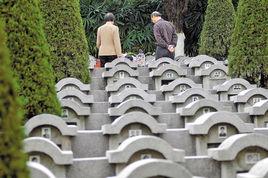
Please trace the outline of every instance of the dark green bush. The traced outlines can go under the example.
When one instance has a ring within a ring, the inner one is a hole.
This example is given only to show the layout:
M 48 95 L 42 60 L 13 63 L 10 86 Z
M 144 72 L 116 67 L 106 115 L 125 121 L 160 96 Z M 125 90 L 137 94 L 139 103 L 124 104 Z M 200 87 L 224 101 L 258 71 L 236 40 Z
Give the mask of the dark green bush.
M 87 42 L 84 31 L 81 17 L 80 12 L 79 0 L 69 1 L 71 0 L 41 0 L 41 10 L 45 23 L 45 32 L 48 43 L 49 43 L 51 55 L 50 62 L 54 70 L 56 78 L 56 82 L 65 77 L 73 77 L 78 79 L 84 82 L 88 82 L 89 78 L 88 65 L 88 49 Z
M 60 106 L 56 96 L 55 85 L 55 79 L 50 65 L 48 62 L 50 55 L 47 42 L 43 30 L 41 13 L 39 7 L 39 1 L 35 0 L 3 0 L 0 6 L 0 14 L 5 22 L 5 30 L 8 36 L 7 39 L 7 45 L 10 51 L 11 60 L 11 64 L 14 71 L 20 87 L 19 95 L 23 97 L 24 106 L 26 113 L 26 117 L 30 118 L 41 113 L 45 113 L 60 114 Z
M 22 140 L 23 140 L 24 133 L 21 127 L 22 123 L 22 114 L 19 101 L 17 96 L 16 87 L 15 81 L 11 72 L 9 57 L 5 42 L 6 42 L 6 34 L 4 34 L 2 21 L 0 19 L 0 83 L 0 135 L 1 139 L 0 144 L 0 154 L 1 158 L 0 165 L 0 178 L 24 178 L 28 177 L 28 172 L 26 168 L 26 156 L 23 152 Z
M 108 0 L 104 1 L 90 0 L 81 0 L 80 2 L 82 19 L 83 19 L 84 26 L 88 40 L 90 54 L 97 55 L 96 40 L 96 35 L 98 27 L 103 24 L 103 17 L 107 12 L 111 12 L 115 14 L 116 18 L 116 23 L 119 27 L 122 46 L 124 52 L 136 52 L 140 49 L 142 49 L 146 52 L 154 52 L 155 49 L 154 38 L 152 30 L 152 24 L 150 19 L 150 15 L 154 10 L 159 10 L 162 5 L 162 0 Z
M 267 39 L 268 29 L 267 25 L 268 23 L 267 18 L 268 4 L 268 0 L 260 0 L 256 1 L 248 0 L 240 0 L 238 6 L 237 12 L 237 16 L 235 24 L 234 32 L 232 36 L 232 41 L 230 50 L 228 58 L 229 60 L 229 71 L 232 76 L 238 77 L 242 77 L 253 83 L 257 83 L 259 86 L 263 86 L 267 85 L 268 66 L 268 62 L 267 49 Z
M 234 25 L 234 13 L 235 13 L 233 5 L 231 1 L 232 0 L 208 0 L 208 4 L 205 17 L 205 20 L 201 34 L 200 41 L 200 45 L 199 52 L 200 54 L 204 54 L 215 57 L 216 58 L 220 60 L 223 60 L 227 58 L 230 45 L 231 41 L 231 36 L 233 31 Z
M 204 17 L 207 6 L 207 0 L 201 0 L 203 1 L 197 0 L 189 0 L 188 7 L 183 18 L 183 31 L 186 37 L 185 42 L 185 54 L 189 56 L 194 56 L 198 55 L 198 50 L 199 46 L 198 42 L 200 37 L 200 33 L 201 33 L 204 20 Z

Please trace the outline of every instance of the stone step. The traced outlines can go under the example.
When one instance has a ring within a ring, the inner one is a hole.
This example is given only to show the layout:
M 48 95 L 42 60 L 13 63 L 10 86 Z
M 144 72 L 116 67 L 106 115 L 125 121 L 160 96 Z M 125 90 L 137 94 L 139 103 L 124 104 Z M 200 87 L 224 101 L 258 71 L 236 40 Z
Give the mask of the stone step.
M 147 92 L 150 94 L 155 94 L 156 96 L 156 101 L 164 101 L 165 100 L 164 96 L 162 92 L 158 90 L 148 90 Z
M 101 130 L 79 130 L 77 134 L 72 140 L 72 149 L 74 157 L 75 158 L 82 158 L 101 157 L 105 157 L 107 149 L 108 151 L 109 149 L 109 137 L 103 134 Z M 167 129 L 167 132 L 163 134 L 158 135 L 154 135 L 161 138 L 162 138 L 175 148 L 180 149 L 187 150 L 185 155 L 191 156 L 195 155 L 195 151 L 193 141 L 194 143 L 194 137 L 192 137 L 187 129 L 181 128 L 183 129 Z M 176 138 L 175 140 L 173 139 Z
M 108 109 L 110 105 L 108 102 L 94 102 L 91 106 L 91 113 L 108 113 Z
M 186 78 L 188 78 L 192 80 L 197 84 L 202 84 L 202 79 L 198 76 L 191 75 L 187 75 Z
M 147 76 L 139 76 L 138 79 L 141 83 L 146 84 L 148 84 L 148 89 L 150 90 L 154 90 L 155 89 L 154 84 L 154 82 L 152 78 Z
M 107 113 L 92 113 L 86 121 L 85 126 L 86 130 L 101 130 L 102 125 L 109 124 L 113 121 L 112 120 Z
M 176 113 L 164 113 L 158 117 L 158 121 L 161 123 L 165 123 L 167 124 L 167 128 L 171 129 L 184 128 L 185 124 L 184 119 L 181 118 L 180 114 Z
M 83 131 L 78 131 L 77 135 L 72 139 L 72 149 L 74 158 L 81 158 L 100 157 L 105 157 L 106 153 L 106 149 L 107 151 L 109 147 L 109 143 L 108 136 L 103 136 L 102 131 L 100 130 L 87 130 Z
M 221 162 L 215 160 L 207 156 L 192 156 L 190 157 L 185 157 L 185 162 L 184 164 L 187 169 L 194 175 L 197 175 L 201 177 L 212 178 L 221 178 Z M 198 178 L 197 176 L 196 178 Z
M 91 78 L 91 82 L 90 84 L 91 90 L 105 90 L 105 88 L 107 84 L 107 83 L 103 78 L 99 78 L 93 77 Z
M 176 113 L 176 106 L 169 101 L 156 101 L 154 104 L 154 106 L 159 107 L 163 108 L 162 109 L 162 113 Z
M 102 77 L 102 73 L 107 70 L 104 68 L 95 68 L 90 72 L 92 73 L 90 73 L 92 78 L 101 78 Z
M 147 76 L 148 77 L 149 76 L 149 72 L 150 72 L 148 67 L 138 67 L 137 69 L 139 73 L 139 76 Z
M 236 114 L 246 123 L 252 123 L 252 120 L 249 114 L 247 113 L 236 113 L 235 111 L 235 115 Z
M 69 167 L 66 172 L 66 177 L 71 178 L 100 178 L 111 177 L 115 175 L 114 166 L 110 165 L 106 157 L 98 157 L 96 158 L 77 158 L 73 160 L 73 164 L 69 166 Z
M 93 158 L 77 158 L 73 159 L 73 164 L 69 166 L 69 167 L 66 172 L 66 177 L 71 178 L 83 178 L 90 177 L 99 178 L 110 177 L 115 176 L 114 166 L 110 164 L 109 163 L 108 158 L 104 157 L 95 157 Z M 207 156 L 188 156 L 186 157 L 185 158 L 185 163 L 181 163 L 181 165 L 191 172 L 194 175 L 198 175 L 203 177 L 212 178 L 217 178 L 221 177 L 220 172 L 220 162 L 216 161 L 211 158 Z M 90 171 L 88 171 L 88 168 L 90 168 Z
M 90 93 L 91 96 L 92 94 L 94 98 L 94 102 L 107 102 L 108 100 L 108 93 L 104 90 L 91 90 Z

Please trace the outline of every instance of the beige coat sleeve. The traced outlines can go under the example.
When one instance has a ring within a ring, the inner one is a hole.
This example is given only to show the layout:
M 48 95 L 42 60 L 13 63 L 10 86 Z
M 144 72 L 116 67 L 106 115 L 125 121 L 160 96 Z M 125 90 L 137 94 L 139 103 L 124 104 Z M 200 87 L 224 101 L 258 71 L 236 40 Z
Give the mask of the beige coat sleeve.
M 100 29 L 98 27 L 97 34 L 97 38 L 96 45 L 99 50 L 101 44 L 100 35 Z
M 114 33 L 114 39 L 113 37 L 114 41 L 114 44 L 116 52 L 116 53 L 118 57 L 122 55 L 121 42 L 120 43 L 119 29 L 117 26 L 116 29 Z

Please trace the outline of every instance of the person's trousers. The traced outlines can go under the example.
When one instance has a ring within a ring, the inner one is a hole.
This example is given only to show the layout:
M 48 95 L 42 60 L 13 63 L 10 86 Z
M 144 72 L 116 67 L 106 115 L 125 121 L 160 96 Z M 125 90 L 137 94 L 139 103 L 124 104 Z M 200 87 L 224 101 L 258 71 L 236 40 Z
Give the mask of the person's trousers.
M 155 57 L 156 60 L 163 57 L 168 57 L 174 60 L 175 56 L 175 52 L 171 53 L 168 49 L 158 46 L 157 45 L 156 52 L 156 59 Z
M 113 60 L 117 58 L 117 55 L 112 55 L 110 56 L 99 56 L 99 58 L 101 63 L 101 67 L 104 67 L 106 63 L 112 62 Z

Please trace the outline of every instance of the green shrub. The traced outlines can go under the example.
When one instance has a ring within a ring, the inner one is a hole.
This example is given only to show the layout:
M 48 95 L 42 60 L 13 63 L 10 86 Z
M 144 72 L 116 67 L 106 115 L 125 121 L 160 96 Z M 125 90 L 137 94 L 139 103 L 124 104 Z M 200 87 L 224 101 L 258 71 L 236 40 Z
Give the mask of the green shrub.
M 146 53 L 150 52 L 154 52 L 155 49 L 154 38 L 152 30 L 152 25 L 150 15 L 154 10 L 159 10 L 162 4 L 162 0 L 111 0 L 107 1 L 89 0 L 81 0 L 80 4 L 81 8 L 81 13 L 86 33 L 88 39 L 89 51 L 92 55 L 97 55 L 96 40 L 96 35 L 98 27 L 103 24 L 103 20 L 104 16 L 107 12 L 111 12 L 115 15 L 116 19 L 115 23 L 119 26 L 121 42 L 122 44 L 123 52 L 132 52 L 137 53 L 139 49 L 143 49 Z
M 81 17 L 80 12 L 79 0 L 72 0 L 74 1 L 66 0 L 41 0 L 41 10 L 45 23 L 45 31 L 46 37 L 50 47 L 51 55 L 50 62 L 54 70 L 56 77 L 56 82 L 66 77 L 73 77 L 78 79 L 84 82 L 88 82 L 89 78 L 88 65 L 88 58 L 89 60 L 87 42 L 84 31 Z
M 0 21 L 0 84 L 0 135 L 1 139 L 0 144 L 0 154 L 1 158 L 0 165 L 0 177 L 5 178 L 14 178 L 12 177 L 20 178 L 24 178 L 28 177 L 28 172 L 26 168 L 26 156 L 23 152 L 22 142 L 24 133 L 21 127 L 22 121 L 22 114 L 19 101 L 17 95 L 16 89 L 16 85 L 11 72 L 9 57 L 5 42 L 6 42 L 6 34 L 4 34 L 2 21 Z
M 55 79 L 50 65 L 48 62 L 50 55 L 47 42 L 44 35 L 42 24 L 42 19 L 38 1 L 36 0 L 3 0 L 0 6 L 0 11 L 4 21 L 5 21 L 5 30 L 7 33 L 7 45 L 10 50 L 11 60 L 11 64 L 19 83 L 20 87 L 19 95 L 23 97 L 24 106 L 26 113 L 26 117 L 30 118 L 41 113 L 60 114 L 60 106 L 56 96 L 55 85 Z
M 200 54 L 204 54 L 215 57 L 216 58 L 220 60 L 223 60 L 227 58 L 230 45 L 231 41 L 231 37 L 234 26 L 234 8 L 232 3 L 231 0 L 208 0 L 208 4 L 205 17 L 205 20 L 201 34 L 200 43 L 200 47 L 199 52 Z
M 257 83 L 259 86 L 263 86 L 267 85 L 268 65 L 268 61 L 267 50 L 265 53 L 265 49 L 267 49 L 267 39 L 268 31 L 267 22 L 268 24 L 267 18 L 268 4 L 267 0 L 260 0 L 256 1 L 248 0 L 240 0 L 238 6 L 237 12 L 237 16 L 235 24 L 234 32 L 232 36 L 232 41 L 229 56 L 229 71 L 232 76 L 238 77 L 242 77 L 246 79 L 251 82 Z

